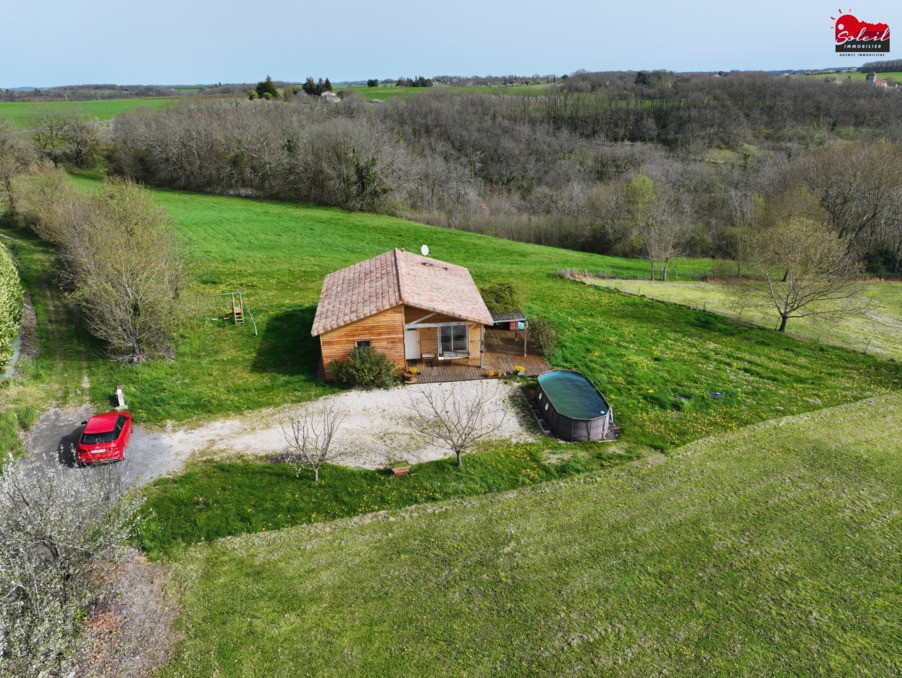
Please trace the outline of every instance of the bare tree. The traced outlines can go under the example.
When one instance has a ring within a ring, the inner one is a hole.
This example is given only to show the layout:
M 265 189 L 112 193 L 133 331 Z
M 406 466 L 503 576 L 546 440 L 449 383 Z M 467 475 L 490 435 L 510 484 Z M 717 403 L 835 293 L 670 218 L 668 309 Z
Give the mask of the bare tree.
M 462 456 L 471 451 L 476 443 L 487 438 L 503 426 L 507 416 L 505 411 L 496 414 L 490 406 L 497 396 L 481 382 L 465 389 L 455 384 L 449 387 L 423 388 L 418 395 L 410 398 L 411 414 L 407 420 L 410 427 L 433 444 L 445 447 L 455 454 L 458 467 L 462 467 Z
M 670 261 L 674 258 L 682 255 L 688 231 L 684 215 L 671 195 L 665 192 L 659 195 L 653 208 L 651 216 L 642 229 L 642 237 L 648 258 L 651 262 L 653 279 L 656 260 L 661 263 L 661 280 L 666 280 L 667 272 Z
M 323 464 L 340 456 L 332 448 L 334 436 L 346 418 L 344 414 L 338 411 L 335 399 L 326 399 L 312 403 L 289 416 L 288 422 L 282 424 L 282 429 L 288 448 L 288 452 L 295 465 L 297 478 L 304 470 L 313 470 L 314 482 L 319 482 L 319 471 Z
M 97 194 L 77 191 L 58 171 L 30 178 L 21 188 L 18 198 L 20 211 L 28 217 L 38 235 L 58 245 L 64 265 L 60 275 L 69 293 L 69 299 L 80 308 L 88 330 L 106 343 L 112 357 L 119 362 L 138 363 L 154 357 L 169 357 L 178 316 L 178 297 L 181 290 L 183 261 L 176 248 L 169 216 L 155 204 L 151 194 L 128 180 L 108 179 Z
M 10 460 L 0 475 L 0 675 L 63 675 L 68 667 L 77 639 L 78 621 L 88 602 L 114 569 L 109 565 L 120 557 L 122 544 L 135 530 L 142 501 L 139 495 L 125 494 L 118 469 L 108 467 L 86 470 L 35 469 Z
M 32 137 L 36 147 L 40 154 L 50 160 L 56 165 L 65 160 L 68 143 L 66 139 L 66 132 L 73 119 L 71 112 L 63 108 L 49 105 L 39 107 L 35 110 L 29 122 Z
M 24 143 L 20 134 L 6 120 L 0 120 L 0 208 L 5 207 L 11 212 L 15 212 L 15 206 L 13 186 L 13 180 L 15 176 L 26 171 L 29 166 L 33 164 L 34 158 L 30 147 Z
M 773 307 L 779 317 L 778 331 L 785 332 L 789 318 L 817 315 L 831 315 L 861 311 L 866 305 L 860 299 L 861 284 L 856 278 L 860 271 L 860 266 L 856 258 L 849 252 L 845 242 L 829 227 L 808 219 L 796 218 L 785 224 L 768 228 L 750 236 L 744 244 L 743 261 L 749 264 L 760 278 L 739 285 L 734 289 L 747 306 Z

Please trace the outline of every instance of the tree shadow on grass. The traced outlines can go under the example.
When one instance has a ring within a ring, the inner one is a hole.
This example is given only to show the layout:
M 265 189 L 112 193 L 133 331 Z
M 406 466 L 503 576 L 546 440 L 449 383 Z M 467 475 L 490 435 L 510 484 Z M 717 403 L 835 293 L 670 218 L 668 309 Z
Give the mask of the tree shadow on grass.
M 310 334 L 315 313 L 316 306 L 307 306 L 278 314 L 269 318 L 263 331 L 252 366 L 253 372 L 272 373 L 290 376 L 304 375 L 315 378 L 320 357 L 319 340 Z

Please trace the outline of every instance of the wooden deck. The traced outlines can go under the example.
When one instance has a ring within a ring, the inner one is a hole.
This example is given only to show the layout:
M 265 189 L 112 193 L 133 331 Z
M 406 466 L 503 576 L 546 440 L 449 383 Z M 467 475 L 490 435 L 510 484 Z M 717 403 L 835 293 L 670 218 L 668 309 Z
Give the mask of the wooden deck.
M 515 365 L 525 367 L 525 375 L 534 376 L 552 368 L 542 356 L 530 353 L 523 355 L 522 334 L 515 337 L 516 333 L 498 330 L 487 330 L 485 339 L 486 347 L 484 358 L 484 368 L 462 364 L 454 361 L 442 362 L 436 361 L 434 365 L 429 365 L 419 360 L 416 366 L 420 371 L 417 377 L 418 383 L 430 383 L 484 379 L 486 370 L 493 369 L 513 373 Z

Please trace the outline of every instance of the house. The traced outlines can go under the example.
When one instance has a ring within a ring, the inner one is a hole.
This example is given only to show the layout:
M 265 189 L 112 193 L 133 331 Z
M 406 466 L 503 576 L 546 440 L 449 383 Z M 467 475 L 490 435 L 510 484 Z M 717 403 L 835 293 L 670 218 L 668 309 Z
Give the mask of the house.
M 369 346 L 384 354 L 402 370 L 410 359 L 433 362 L 451 362 L 478 367 L 483 361 L 485 326 L 494 322 L 468 270 L 464 267 L 411 253 L 401 249 L 393 250 L 332 273 L 325 277 L 311 333 L 320 338 L 324 376 L 332 379 L 330 364 L 335 360 L 345 359 L 355 346 Z

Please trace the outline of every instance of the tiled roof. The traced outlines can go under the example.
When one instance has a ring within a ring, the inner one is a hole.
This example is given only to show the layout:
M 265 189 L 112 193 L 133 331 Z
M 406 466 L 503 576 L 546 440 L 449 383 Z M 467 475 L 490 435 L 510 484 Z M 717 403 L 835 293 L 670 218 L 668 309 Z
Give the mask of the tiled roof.
M 493 320 L 468 270 L 463 267 L 397 249 L 389 252 L 332 273 L 325 278 L 311 333 L 316 336 L 402 304 L 491 326 Z

